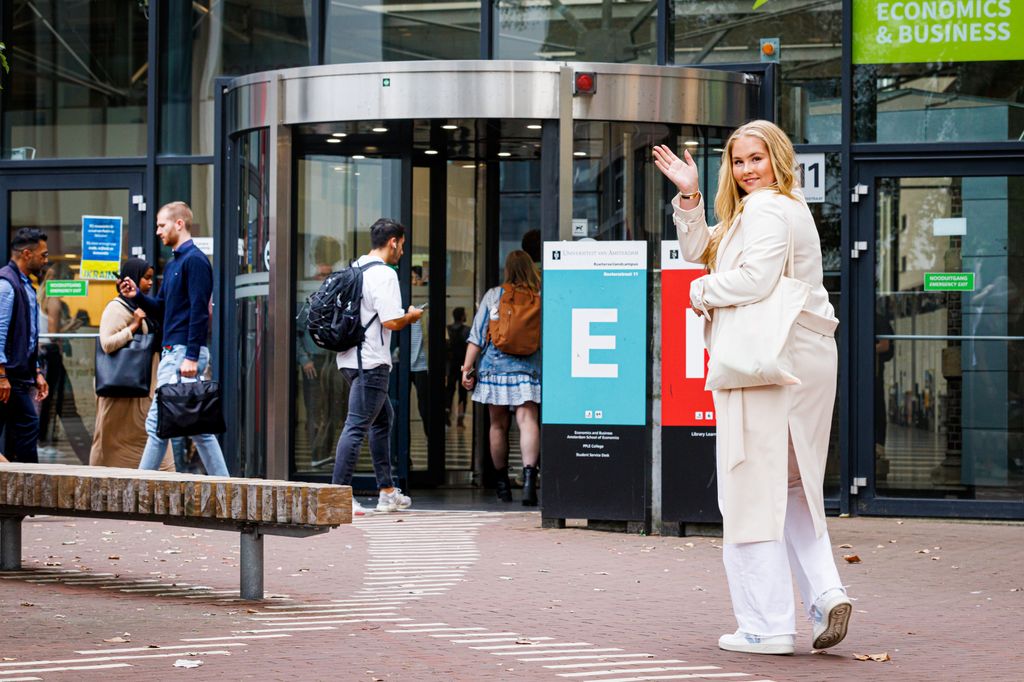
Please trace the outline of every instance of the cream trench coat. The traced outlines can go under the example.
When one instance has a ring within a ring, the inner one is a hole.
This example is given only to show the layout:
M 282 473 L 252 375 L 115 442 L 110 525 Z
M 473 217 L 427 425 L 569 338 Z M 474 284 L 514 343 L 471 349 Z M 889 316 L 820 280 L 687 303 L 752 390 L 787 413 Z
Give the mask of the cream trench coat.
M 786 513 L 788 480 L 796 478 L 798 469 L 818 538 L 826 529 L 823 495 L 823 482 L 837 383 L 837 351 L 833 333 L 838 322 L 824 287 L 820 240 L 813 218 L 801 194 L 792 200 L 772 189 L 761 189 L 745 197 L 742 212 L 719 245 L 716 271 L 695 280 L 690 290 L 693 307 L 711 314 L 711 321 L 705 324 L 705 342 L 711 339 L 715 308 L 745 305 L 769 296 L 783 272 L 790 229 L 794 246 L 794 277 L 810 285 L 812 290 L 787 344 L 793 373 L 801 380 L 801 384 L 714 391 L 717 423 L 717 471 L 719 503 L 724 523 L 724 542 L 741 543 L 782 540 Z M 673 200 L 674 218 L 684 259 L 699 263 L 714 230 L 706 224 L 703 201 L 694 209 L 682 210 L 678 196 Z

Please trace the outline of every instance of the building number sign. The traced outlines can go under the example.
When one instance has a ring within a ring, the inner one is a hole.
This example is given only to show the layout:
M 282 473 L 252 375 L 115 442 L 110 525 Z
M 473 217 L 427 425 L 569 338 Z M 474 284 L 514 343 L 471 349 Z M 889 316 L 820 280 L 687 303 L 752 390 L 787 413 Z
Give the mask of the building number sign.
M 801 184 L 804 195 L 808 203 L 823 203 L 825 199 L 825 178 L 826 170 L 824 153 L 811 153 L 807 154 L 797 154 L 797 162 L 799 166 Z

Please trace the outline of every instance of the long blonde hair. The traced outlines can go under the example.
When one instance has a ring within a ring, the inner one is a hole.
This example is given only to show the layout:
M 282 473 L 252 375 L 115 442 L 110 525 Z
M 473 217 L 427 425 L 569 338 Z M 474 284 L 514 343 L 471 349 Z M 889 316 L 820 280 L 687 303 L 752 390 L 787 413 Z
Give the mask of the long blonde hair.
M 717 263 L 717 252 L 721 241 L 742 211 L 744 195 L 732 174 L 732 151 L 735 141 L 742 136 L 756 137 L 765 144 L 776 181 L 774 190 L 790 198 L 794 198 L 793 191 L 797 180 L 795 151 L 789 137 L 774 123 L 764 120 L 753 120 L 736 129 L 728 139 L 723 151 L 719 177 L 718 190 L 715 200 L 715 213 L 719 221 L 701 260 L 713 271 Z
M 505 282 L 514 285 L 524 286 L 535 292 L 539 292 L 541 281 L 531 257 L 524 250 L 514 250 L 507 255 L 505 266 Z

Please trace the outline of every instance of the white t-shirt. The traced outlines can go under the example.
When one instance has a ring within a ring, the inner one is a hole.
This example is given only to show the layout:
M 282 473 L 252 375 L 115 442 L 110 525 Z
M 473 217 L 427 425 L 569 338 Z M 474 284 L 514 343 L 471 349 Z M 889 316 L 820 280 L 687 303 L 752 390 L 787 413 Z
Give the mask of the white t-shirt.
M 405 313 L 402 307 L 398 278 L 396 272 L 386 265 L 367 268 L 363 274 L 363 287 L 361 305 L 361 322 L 365 327 L 374 316 L 378 316 L 367 329 L 361 348 L 363 369 L 369 369 L 383 365 L 392 366 L 390 349 L 391 331 L 383 327 L 382 322 L 402 318 Z M 358 369 L 357 349 L 353 348 L 337 354 L 337 368 Z M 370 262 L 384 263 L 383 259 L 365 254 L 356 261 L 356 265 L 362 266 Z

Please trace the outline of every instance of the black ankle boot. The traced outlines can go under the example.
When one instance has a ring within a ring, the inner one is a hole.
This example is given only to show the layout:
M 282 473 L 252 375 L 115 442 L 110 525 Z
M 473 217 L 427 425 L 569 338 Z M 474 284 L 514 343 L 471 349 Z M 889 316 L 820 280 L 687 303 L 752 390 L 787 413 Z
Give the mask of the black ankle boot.
M 522 506 L 537 506 L 538 502 L 537 489 L 537 483 L 538 471 L 536 467 L 530 466 L 524 466 L 523 471 L 523 493 Z
M 511 483 L 508 475 L 508 471 L 507 467 L 497 471 L 496 490 L 497 498 L 504 502 L 511 502 L 512 500 Z

